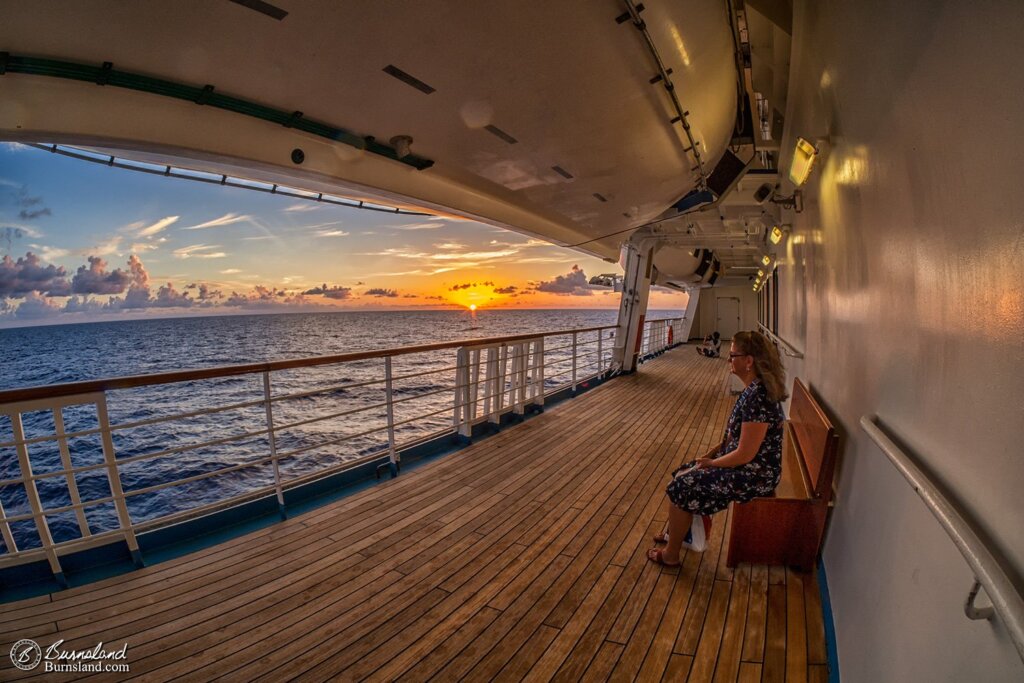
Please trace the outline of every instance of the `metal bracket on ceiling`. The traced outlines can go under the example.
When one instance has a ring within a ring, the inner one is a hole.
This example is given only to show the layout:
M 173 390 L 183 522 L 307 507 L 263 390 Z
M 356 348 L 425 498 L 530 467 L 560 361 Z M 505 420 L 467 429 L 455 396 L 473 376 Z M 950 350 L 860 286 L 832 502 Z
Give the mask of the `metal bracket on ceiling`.
M 195 103 L 200 105 L 204 105 L 208 102 L 210 97 L 214 90 L 214 86 L 210 84 L 206 84 L 196 99 Z
M 640 17 L 640 13 L 643 9 L 643 5 L 635 3 L 631 0 L 624 0 L 628 15 L 634 25 L 643 37 L 646 46 L 654 60 L 657 68 L 658 74 L 650 80 L 651 84 L 661 83 L 669 97 L 677 115 L 672 121 L 681 123 L 689 145 L 685 153 L 692 155 L 696 163 L 690 170 L 699 172 L 698 188 L 702 190 L 707 189 L 708 183 L 708 176 L 704 168 L 704 163 L 687 119 L 689 112 L 683 110 L 676 93 L 676 89 L 670 78 L 672 71 L 662 60 L 644 21 Z M 616 19 L 617 23 L 625 23 L 626 19 L 621 16 Z
M 108 62 L 103 62 L 102 66 L 98 72 L 95 81 L 97 85 L 106 86 L 109 82 L 113 66 L 112 62 L 106 61 Z

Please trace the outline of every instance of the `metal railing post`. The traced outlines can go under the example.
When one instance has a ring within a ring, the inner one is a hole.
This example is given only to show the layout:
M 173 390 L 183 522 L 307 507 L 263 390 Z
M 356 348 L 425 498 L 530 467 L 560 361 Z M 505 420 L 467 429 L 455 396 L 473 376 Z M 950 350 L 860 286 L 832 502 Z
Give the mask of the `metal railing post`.
M 577 357 L 578 337 L 576 332 L 573 332 L 572 337 L 572 385 L 571 390 L 574 396 L 577 389 Z
M 389 460 L 392 478 L 398 475 L 400 464 L 400 457 L 397 452 L 396 447 L 394 424 L 393 389 L 392 374 L 392 358 L 389 356 L 385 356 L 385 380 L 387 427 L 389 452 Z
M 9 522 L 7 522 L 6 512 L 3 507 L 2 501 L 0 501 L 0 531 L 8 552 L 12 554 L 18 552 L 18 549 L 11 531 Z
M 534 403 L 543 407 L 545 399 L 544 380 L 545 365 L 544 338 L 542 337 L 534 341 L 534 356 L 535 368 L 533 374 L 533 379 L 535 387 L 535 394 Z
M 133 560 L 138 568 L 144 565 L 131 520 L 121 482 L 110 428 L 109 417 L 104 393 L 99 393 L 96 400 L 97 415 L 101 432 L 101 438 L 104 460 L 107 468 L 110 487 L 120 525 L 124 531 L 126 540 Z
M 598 329 L 597 336 L 597 372 L 600 377 L 604 372 L 603 355 L 603 349 L 602 345 L 603 341 L 603 331 Z
M 68 488 L 70 499 L 75 508 L 76 518 L 82 537 L 90 536 L 91 532 L 81 502 L 76 480 L 72 471 L 73 467 L 67 442 L 65 425 L 63 420 L 62 407 L 56 406 L 52 410 L 62 465 L 66 474 L 65 478 Z
M 468 418 L 469 388 L 469 351 L 464 347 L 460 347 L 457 352 L 457 360 L 454 415 L 453 422 L 454 427 L 460 435 L 467 438 L 471 436 L 471 426 Z
M 64 588 L 68 587 L 54 545 L 52 535 L 49 529 L 33 475 L 26 443 L 20 411 L 10 415 L 13 437 L 16 444 L 16 451 L 22 476 L 22 480 L 30 506 L 34 523 L 53 576 L 59 585 Z
M 273 414 L 271 398 L 271 384 L 269 371 L 263 371 L 264 403 L 272 467 L 274 475 L 275 489 L 280 517 L 285 520 L 287 516 L 284 500 L 276 444 L 276 433 L 274 427 Z

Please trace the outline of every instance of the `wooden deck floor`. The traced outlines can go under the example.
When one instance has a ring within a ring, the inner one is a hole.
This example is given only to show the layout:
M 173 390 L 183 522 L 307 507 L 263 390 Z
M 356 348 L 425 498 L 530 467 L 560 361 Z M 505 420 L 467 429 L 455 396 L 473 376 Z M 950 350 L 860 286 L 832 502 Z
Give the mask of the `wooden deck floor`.
M 325 507 L 208 549 L 100 582 L 4 606 L 0 610 L 0 680 L 29 675 L 12 668 L 7 653 L 15 640 L 33 637 L 43 648 L 62 637 L 69 649 L 126 643 L 130 674 L 108 674 L 109 679 L 183 680 L 464 680 L 826 681 L 826 652 L 815 577 L 778 567 L 742 565 L 728 570 L 721 547 L 729 513 L 717 515 L 708 551 L 685 554 L 681 569 L 660 568 L 644 558 L 652 536 L 664 522 L 663 493 L 669 471 L 719 438 L 731 404 L 724 362 L 701 358 L 685 347 L 642 366 L 637 374 L 615 380 L 448 457 Z

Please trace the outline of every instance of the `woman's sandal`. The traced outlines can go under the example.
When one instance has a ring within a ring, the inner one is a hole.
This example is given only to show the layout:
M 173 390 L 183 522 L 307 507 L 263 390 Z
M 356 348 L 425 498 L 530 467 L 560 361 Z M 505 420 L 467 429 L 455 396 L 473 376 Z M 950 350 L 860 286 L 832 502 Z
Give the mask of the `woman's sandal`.
M 664 549 L 656 548 L 650 548 L 647 553 L 647 559 L 660 565 L 666 567 L 679 567 L 681 563 L 680 562 L 670 563 L 665 560 L 665 556 Z

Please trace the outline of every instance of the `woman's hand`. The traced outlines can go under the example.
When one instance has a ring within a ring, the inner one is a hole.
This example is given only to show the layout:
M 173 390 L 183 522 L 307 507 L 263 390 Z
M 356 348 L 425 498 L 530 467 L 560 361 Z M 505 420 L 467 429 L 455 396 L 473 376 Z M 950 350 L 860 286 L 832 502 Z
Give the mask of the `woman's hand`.
M 713 463 L 711 458 L 707 457 L 698 458 L 695 462 L 695 469 L 703 469 L 715 467 Z

